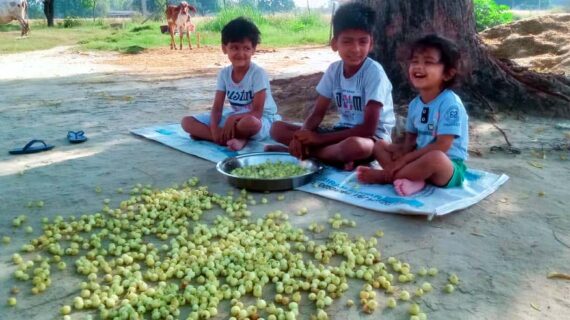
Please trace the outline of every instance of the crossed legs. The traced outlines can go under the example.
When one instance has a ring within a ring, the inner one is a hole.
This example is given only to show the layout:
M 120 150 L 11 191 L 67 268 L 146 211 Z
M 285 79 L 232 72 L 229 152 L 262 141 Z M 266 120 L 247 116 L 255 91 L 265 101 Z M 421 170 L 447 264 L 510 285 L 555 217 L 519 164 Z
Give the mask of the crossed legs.
M 446 154 L 441 151 L 434 150 L 427 153 L 406 165 L 392 175 L 391 171 L 391 167 L 394 163 L 389 152 L 380 153 L 381 150 L 386 151 L 387 144 L 377 146 L 375 148 L 375 154 L 383 169 L 381 170 L 362 166 L 357 168 L 357 175 L 359 180 L 364 183 L 377 183 L 384 184 L 393 183 L 397 193 L 403 196 L 410 195 L 419 191 L 425 187 L 426 182 L 439 186 L 445 186 L 453 176 L 454 170 L 453 164 Z
M 371 156 L 374 147 L 374 143 L 372 139 L 360 137 L 350 137 L 346 139 L 334 144 L 319 148 L 312 148 L 309 152 L 309 154 L 327 163 L 344 166 L 344 170 L 353 170 L 355 161 L 367 159 Z M 275 121 L 271 128 L 271 138 L 284 145 L 272 145 L 266 147 L 265 151 L 280 151 L 289 152 L 288 147 L 296 131 L 300 130 L 301 126 L 281 121 Z
M 247 144 L 248 139 L 260 131 L 262 125 L 261 121 L 255 117 L 250 115 L 246 115 L 239 120 L 236 125 L 235 137 L 227 141 L 226 145 L 230 149 L 235 151 L 240 150 Z M 200 140 L 206 140 L 213 141 L 213 137 L 209 126 L 202 123 L 192 116 L 187 116 L 182 119 L 181 125 L 183 129 L 190 134 L 192 138 Z

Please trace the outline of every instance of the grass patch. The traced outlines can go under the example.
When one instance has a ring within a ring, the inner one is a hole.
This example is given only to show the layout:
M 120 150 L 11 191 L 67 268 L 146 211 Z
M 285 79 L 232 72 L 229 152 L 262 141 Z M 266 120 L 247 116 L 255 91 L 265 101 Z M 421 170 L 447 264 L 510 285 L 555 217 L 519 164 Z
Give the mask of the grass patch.
M 13 24 L 0 26 L 0 54 L 47 49 L 63 45 L 80 45 L 83 49 L 113 51 L 136 53 L 146 49 L 161 47 L 168 47 L 170 40 L 169 34 L 161 34 L 160 27 L 164 22 L 148 22 L 143 25 L 133 22 L 126 22 L 118 26 L 108 21 L 94 21 L 90 19 L 73 19 L 73 24 L 69 18 L 58 22 L 56 27 L 47 28 L 42 20 L 31 21 L 31 32 L 28 38 L 20 39 L 19 25 Z M 221 11 L 215 18 L 196 18 L 197 29 L 200 33 L 201 45 L 220 46 L 220 31 L 223 25 L 235 17 L 244 15 L 249 17 L 256 22 L 262 34 L 262 44 L 266 46 L 277 47 L 295 46 L 301 44 L 327 44 L 329 34 L 329 26 L 326 18 L 316 14 L 296 14 L 272 16 L 263 16 L 254 10 L 243 7 L 236 7 Z M 196 44 L 196 34 L 191 34 L 192 44 Z M 175 39 L 178 44 L 179 38 L 176 34 Z

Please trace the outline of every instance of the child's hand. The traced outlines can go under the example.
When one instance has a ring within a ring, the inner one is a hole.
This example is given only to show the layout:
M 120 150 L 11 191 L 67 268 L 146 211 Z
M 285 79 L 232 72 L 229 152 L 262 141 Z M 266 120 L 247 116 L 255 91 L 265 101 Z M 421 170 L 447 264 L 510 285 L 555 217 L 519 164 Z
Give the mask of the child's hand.
M 289 153 L 295 157 L 300 159 L 304 159 L 307 155 L 306 148 L 300 141 L 294 138 L 295 139 L 292 139 L 289 145 Z
M 211 128 L 210 132 L 211 130 L 212 139 L 215 143 L 221 145 L 225 145 L 226 143 L 226 142 L 223 138 L 223 132 L 222 128 L 216 127 L 215 128 Z
M 235 132 L 237 121 L 238 120 L 230 118 L 227 119 L 223 129 L 222 138 L 225 141 L 227 141 L 235 138 Z
M 406 165 L 407 165 L 407 163 L 404 158 L 400 157 L 399 160 L 397 160 L 389 170 L 390 176 L 394 177 L 396 173 Z
M 319 135 L 315 132 L 307 130 L 300 130 L 295 133 L 294 138 L 294 139 L 299 141 L 301 144 L 308 145 L 314 145 L 319 143 Z

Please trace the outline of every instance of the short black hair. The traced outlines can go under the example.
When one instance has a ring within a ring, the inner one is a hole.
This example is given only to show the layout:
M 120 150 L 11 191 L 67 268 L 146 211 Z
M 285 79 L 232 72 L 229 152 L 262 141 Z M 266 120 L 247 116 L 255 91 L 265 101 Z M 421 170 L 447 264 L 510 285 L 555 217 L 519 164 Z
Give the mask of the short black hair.
M 251 41 L 253 46 L 256 47 L 260 42 L 260 32 L 256 25 L 252 21 L 247 18 L 243 17 L 239 17 L 232 20 L 226 24 L 223 28 L 221 32 L 222 38 L 222 44 L 226 45 L 231 42 L 240 42 L 247 39 Z
M 352 29 L 364 31 L 372 35 L 376 19 L 376 13 L 371 7 L 359 2 L 352 2 L 340 6 L 334 15 L 332 20 L 334 37 L 338 37 L 344 31 Z
M 458 76 L 457 76 L 460 70 L 461 55 L 458 46 L 451 40 L 436 34 L 430 34 L 416 40 L 411 44 L 408 59 L 411 60 L 416 52 L 420 52 L 431 48 L 440 51 L 440 61 L 438 61 L 444 65 L 444 72 L 446 73 L 452 70 L 456 71 L 455 75 L 449 80 L 443 83 L 446 88 L 451 87 L 456 84 Z

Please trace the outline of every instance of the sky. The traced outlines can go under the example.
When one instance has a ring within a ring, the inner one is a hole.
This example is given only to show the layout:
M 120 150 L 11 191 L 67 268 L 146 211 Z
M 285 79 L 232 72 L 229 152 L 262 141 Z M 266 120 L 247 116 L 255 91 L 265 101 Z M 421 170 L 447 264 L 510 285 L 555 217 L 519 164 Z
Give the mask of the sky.
M 312 7 L 320 7 L 329 2 L 329 0 L 309 0 L 309 6 Z M 294 0 L 295 3 L 297 7 L 306 7 L 307 5 L 307 0 Z

